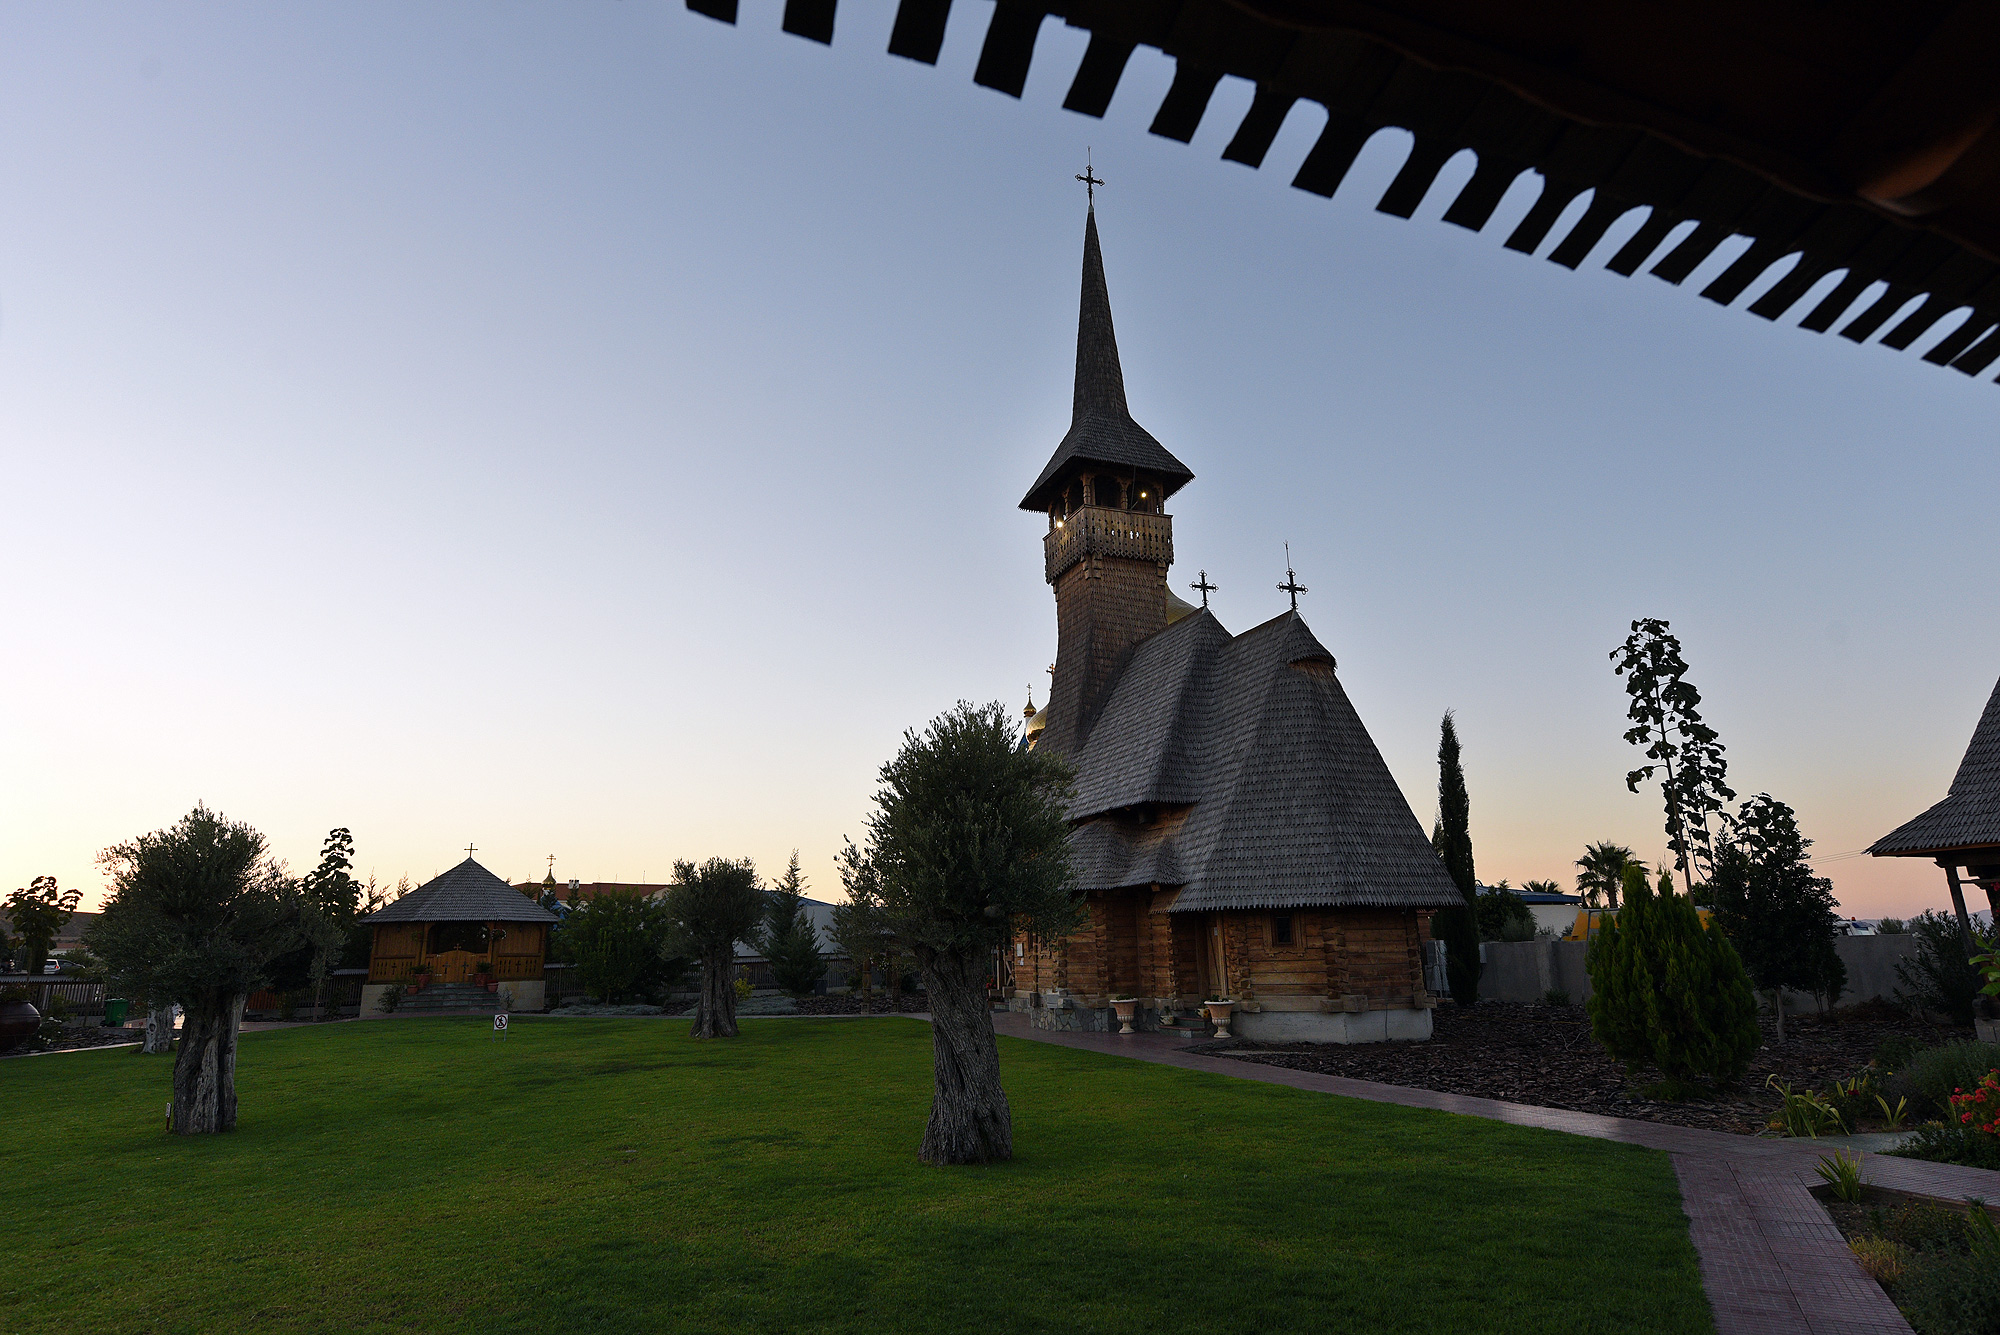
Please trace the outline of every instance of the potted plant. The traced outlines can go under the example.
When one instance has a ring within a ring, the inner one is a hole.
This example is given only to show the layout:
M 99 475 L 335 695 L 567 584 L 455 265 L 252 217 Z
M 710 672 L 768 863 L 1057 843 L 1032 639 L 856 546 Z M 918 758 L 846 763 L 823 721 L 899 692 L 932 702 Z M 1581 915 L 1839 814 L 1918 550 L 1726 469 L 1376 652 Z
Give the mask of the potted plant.
M 491 968 L 490 961 L 482 959 L 476 962 L 474 969 L 474 981 L 476 985 L 485 986 L 491 981 Z
M 1138 998 L 1130 996 L 1112 996 L 1110 1001 L 1121 1027 L 1119 1034 L 1131 1034 L 1135 1032 L 1133 1022 L 1138 1005 Z
M 1209 999 L 1204 1004 L 1209 1018 L 1216 1026 L 1216 1038 L 1230 1038 L 1229 1025 L 1232 1011 L 1235 1004 L 1232 999 Z
M 25 987 L 15 986 L 0 992 L 0 1052 L 8 1051 L 39 1032 L 42 1016 L 29 999 L 29 992 Z

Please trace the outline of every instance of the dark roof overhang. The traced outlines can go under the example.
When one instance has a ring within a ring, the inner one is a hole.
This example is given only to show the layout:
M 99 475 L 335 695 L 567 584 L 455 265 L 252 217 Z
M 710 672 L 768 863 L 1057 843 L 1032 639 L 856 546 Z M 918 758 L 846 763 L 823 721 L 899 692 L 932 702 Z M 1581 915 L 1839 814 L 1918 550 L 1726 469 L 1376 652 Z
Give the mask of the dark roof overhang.
M 1678 285 L 1733 236 L 1751 242 L 1701 293 L 1726 305 L 1796 255 L 1798 261 L 1748 309 L 1774 321 L 1836 273 L 1843 275 L 1800 321 L 1803 328 L 1865 342 L 1920 297 L 1879 341 L 1903 350 L 1961 309 L 1971 315 L 1927 349 L 1924 360 L 1979 375 L 2000 358 L 2000 9 L 1988 0 L 1802 6 L 1785 0 L 1686 0 L 1679 4 L 1525 0 L 1000 0 L 991 13 L 974 82 L 1020 97 L 1047 17 L 1091 33 L 1063 106 L 1102 117 L 1134 51 L 1143 44 L 1175 58 L 1178 70 L 1150 125 L 1155 135 L 1191 141 L 1223 76 L 1252 80 L 1257 93 L 1222 157 L 1256 168 L 1297 101 L 1323 105 L 1328 120 L 1292 184 L 1331 197 L 1370 136 L 1386 128 L 1410 131 L 1416 142 L 1376 208 L 1410 218 L 1450 158 L 1470 149 L 1477 168 L 1445 210 L 1444 221 L 1480 230 L 1521 175 L 1540 177 L 1539 196 L 1504 244 L 1530 254 L 1547 242 L 1573 202 L 1591 195 L 1547 257 L 1575 269 L 1626 213 L 1649 210 L 1643 225 L 1605 263 L 1622 276 L 1645 270 Z M 888 52 L 934 64 L 942 46 L 951 0 L 901 0 Z M 787 0 L 784 29 L 823 43 L 833 39 L 836 0 Z M 687 0 L 690 10 L 733 23 L 737 0 Z M 1877 282 L 1887 288 L 1856 314 L 1848 309 Z

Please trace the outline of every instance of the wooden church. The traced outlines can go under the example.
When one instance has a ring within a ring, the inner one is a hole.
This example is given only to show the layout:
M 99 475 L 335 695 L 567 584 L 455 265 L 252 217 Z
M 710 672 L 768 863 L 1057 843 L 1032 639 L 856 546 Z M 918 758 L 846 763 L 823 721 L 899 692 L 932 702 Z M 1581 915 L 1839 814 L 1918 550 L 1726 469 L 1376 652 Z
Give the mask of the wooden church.
M 1315 637 L 1293 609 L 1238 636 L 1168 591 L 1174 541 L 1166 503 L 1194 474 L 1131 417 L 1127 407 L 1093 208 L 1086 221 L 1072 425 L 1020 506 L 1046 516 L 1045 576 L 1056 598 L 1058 645 L 1048 706 L 1029 720 L 1030 744 L 1062 753 L 1077 769 L 1072 850 L 1090 911 L 1088 926 L 1063 941 L 1015 940 L 1010 1005 L 1046 1028 L 1108 1029 L 1111 997 L 1138 997 L 1141 1029 L 1219 998 L 1234 1001 L 1233 1031 L 1261 1041 L 1357 1042 L 1428 1038 L 1432 1019 L 1421 954 L 1433 910 L 1464 903 L 1341 686 L 1334 657 Z

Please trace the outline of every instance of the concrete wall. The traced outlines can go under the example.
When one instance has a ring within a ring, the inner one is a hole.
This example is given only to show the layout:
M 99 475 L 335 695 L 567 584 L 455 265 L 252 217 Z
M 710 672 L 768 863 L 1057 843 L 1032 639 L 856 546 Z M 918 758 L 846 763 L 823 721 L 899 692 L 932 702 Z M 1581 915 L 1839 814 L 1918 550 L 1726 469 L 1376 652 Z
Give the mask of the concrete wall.
M 1584 964 L 1586 943 L 1540 939 L 1518 943 L 1486 942 L 1480 948 L 1485 965 L 1478 988 L 1482 999 L 1529 1003 L 1540 1002 L 1552 988 L 1566 992 L 1572 1004 L 1582 1004 L 1592 992 Z M 1835 947 L 1847 968 L 1847 985 L 1837 1004 L 1845 1006 L 1876 998 L 1891 999 L 1898 984 L 1896 965 L 1917 950 L 1917 938 L 1905 935 L 1836 938 Z M 1816 1011 L 1819 1005 L 1811 996 L 1787 992 L 1787 1012 Z

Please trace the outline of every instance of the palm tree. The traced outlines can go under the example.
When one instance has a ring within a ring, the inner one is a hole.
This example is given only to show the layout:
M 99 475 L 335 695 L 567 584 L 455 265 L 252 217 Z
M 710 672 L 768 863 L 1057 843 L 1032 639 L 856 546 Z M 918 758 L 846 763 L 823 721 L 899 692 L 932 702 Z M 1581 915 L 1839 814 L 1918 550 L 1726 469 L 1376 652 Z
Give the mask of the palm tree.
M 1625 870 L 1629 866 L 1644 868 L 1644 863 L 1633 857 L 1632 849 L 1607 841 L 1602 841 L 1587 846 L 1584 856 L 1574 864 L 1580 869 L 1576 884 L 1588 907 L 1602 907 L 1604 899 L 1608 898 L 1608 907 L 1615 911 L 1618 907 L 1618 897 Z

